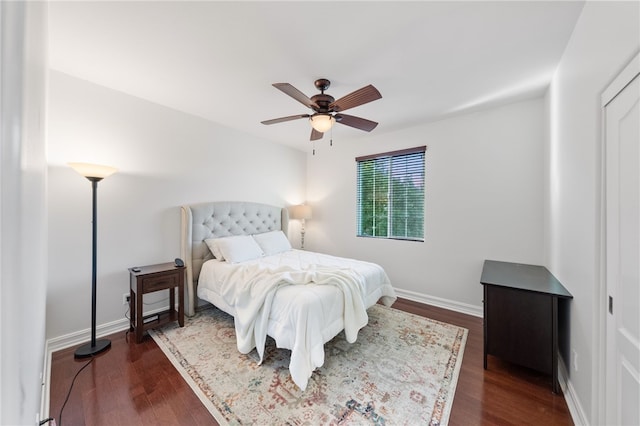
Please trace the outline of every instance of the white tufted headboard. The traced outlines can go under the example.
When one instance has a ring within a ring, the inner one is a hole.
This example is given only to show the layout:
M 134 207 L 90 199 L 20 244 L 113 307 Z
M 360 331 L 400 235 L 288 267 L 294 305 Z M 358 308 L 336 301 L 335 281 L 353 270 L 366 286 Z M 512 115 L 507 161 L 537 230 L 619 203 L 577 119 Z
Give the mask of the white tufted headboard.
M 197 204 L 182 206 L 181 211 L 182 230 L 181 235 L 181 255 L 187 269 L 185 313 L 190 316 L 194 315 L 197 302 L 197 280 L 203 263 L 213 257 L 204 240 L 206 239 L 237 235 L 248 235 L 276 230 L 283 230 L 287 235 L 288 223 L 288 212 L 286 208 L 250 202 L 209 202 Z

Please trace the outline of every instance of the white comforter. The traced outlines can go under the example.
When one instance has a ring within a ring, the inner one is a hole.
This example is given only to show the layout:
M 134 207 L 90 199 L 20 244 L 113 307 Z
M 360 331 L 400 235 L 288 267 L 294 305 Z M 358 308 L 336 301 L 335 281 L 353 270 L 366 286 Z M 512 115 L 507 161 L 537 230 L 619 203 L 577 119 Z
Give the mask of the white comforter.
M 243 353 L 248 353 L 255 347 L 262 361 L 267 333 L 274 337 L 278 346 L 291 349 L 290 373 L 294 382 L 304 391 L 313 371 L 324 364 L 324 344 L 344 328 L 348 342 L 355 342 L 359 330 L 368 323 L 366 309 L 381 298 L 384 304 L 391 305 L 395 299 L 395 294 L 383 269 L 377 264 L 298 250 L 290 250 L 283 253 L 251 261 L 235 264 L 214 260 L 204 263 L 199 279 L 198 296 L 213 303 L 234 316 L 238 350 Z M 292 286 L 292 284 L 304 284 L 304 286 Z

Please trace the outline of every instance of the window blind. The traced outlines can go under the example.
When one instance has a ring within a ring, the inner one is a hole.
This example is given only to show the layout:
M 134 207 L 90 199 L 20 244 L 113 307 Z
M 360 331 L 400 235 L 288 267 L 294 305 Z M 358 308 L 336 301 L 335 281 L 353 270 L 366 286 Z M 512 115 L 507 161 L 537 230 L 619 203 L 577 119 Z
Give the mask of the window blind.
M 365 156 L 356 158 L 357 168 L 357 235 L 363 237 L 370 237 L 415 240 L 424 241 L 425 159 L 426 145 L 414 148 Z

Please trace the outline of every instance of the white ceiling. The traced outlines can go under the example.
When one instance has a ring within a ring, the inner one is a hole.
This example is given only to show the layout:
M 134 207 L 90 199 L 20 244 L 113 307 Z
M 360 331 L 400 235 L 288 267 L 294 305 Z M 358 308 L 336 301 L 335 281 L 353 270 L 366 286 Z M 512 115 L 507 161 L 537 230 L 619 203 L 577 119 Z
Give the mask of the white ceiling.
M 283 116 L 310 113 L 309 109 L 270 85 L 277 82 L 289 82 L 308 96 L 318 93 L 313 84 L 316 78 L 328 78 L 333 83 L 327 92 L 337 99 L 368 84 L 374 84 L 384 98 L 347 111 L 351 114 L 381 123 L 373 132 L 381 134 L 459 113 L 542 95 L 564 50 L 584 3 L 567 1 L 431 2 L 300 1 L 272 2 L 167 1 L 119 2 L 53 1 L 50 5 L 50 68 L 254 135 L 306 151 L 311 130 L 306 119 L 265 126 L 260 121 Z M 367 132 L 336 124 L 332 137 L 356 138 L 368 136 Z

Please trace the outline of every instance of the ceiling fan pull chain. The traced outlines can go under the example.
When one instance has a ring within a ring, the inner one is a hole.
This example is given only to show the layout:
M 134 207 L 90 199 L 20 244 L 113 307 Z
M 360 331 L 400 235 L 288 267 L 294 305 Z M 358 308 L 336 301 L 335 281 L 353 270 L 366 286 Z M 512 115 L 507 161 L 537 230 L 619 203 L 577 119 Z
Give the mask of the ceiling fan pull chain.
M 330 145 L 332 148 L 333 144 L 332 136 L 333 134 L 333 126 L 330 130 Z
M 313 148 L 312 155 L 315 156 L 315 139 L 313 142 Z

